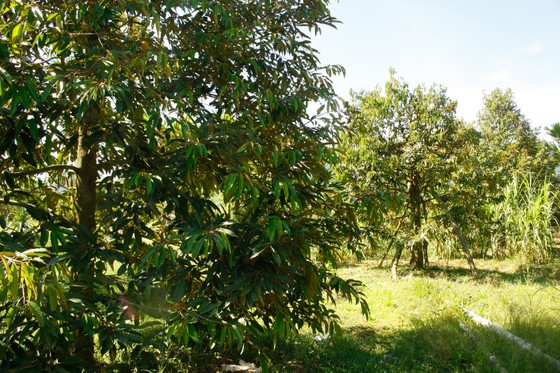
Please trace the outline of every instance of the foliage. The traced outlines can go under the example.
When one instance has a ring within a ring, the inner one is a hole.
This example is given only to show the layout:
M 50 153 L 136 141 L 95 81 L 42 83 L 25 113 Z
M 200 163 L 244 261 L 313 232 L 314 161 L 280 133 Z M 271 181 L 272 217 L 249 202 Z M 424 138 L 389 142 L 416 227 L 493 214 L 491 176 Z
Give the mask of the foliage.
M 447 96 L 444 88 L 433 86 L 428 89 L 420 86 L 413 90 L 392 71 L 390 79 L 386 84 L 384 91 L 379 88 L 371 92 L 354 93 L 350 117 L 352 133 L 343 137 L 340 146 L 342 162 L 337 169 L 338 177 L 347 184 L 351 192 L 364 206 L 363 220 L 383 235 L 397 241 L 396 246 L 403 244 L 412 246 L 412 260 L 417 268 L 425 268 L 428 260 L 427 248 L 429 240 L 445 234 L 460 220 L 465 221 L 476 205 L 474 201 L 483 201 L 487 184 L 478 182 L 480 177 L 475 171 L 478 164 L 473 163 L 470 151 L 477 146 L 478 133 L 455 118 L 456 103 Z
M 515 101 L 513 92 L 509 89 L 504 91 L 497 88 L 484 97 L 483 109 L 479 112 L 477 123 L 482 133 L 483 147 L 492 157 L 494 165 L 494 171 L 500 178 L 502 185 L 508 184 L 514 174 L 525 175 L 531 174 L 534 178 L 549 178 L 554 176 L 554 161 L 549 148 L 543 140 L 539 139 L 537 132 L 531 128 L 530 123 L 521 112 Z
M 513 179 L 504 190 L 504 200 L 491 206 L 491 210 L 494 215 L 494 220 L 498 223 L 492 236 L 493 254 L 499 258 L 507 255 L 520 257 L 530 263 L 542 263 L 551 259 L 553 254 L 553 235 L 554 227 L 557 226 L 554 216 L 556 210 L 557 196 L 549 182 L 538 182 L 529 177 L 520 178 L 515 175 Z
M 490 248 L 494 256 L 519 255 L 529 262 L 541 262 L 550 259 L 552 240 L 552 234 L 555 224 L 553 216 L 555 212 L 554 192 L 556 179 L 554 151 L 546 142 L 538 137 L 538 133 L 531 128 L 530 124 L 516 104 L 513 93 L 510 89 L 504 90 L 496 89 L 484 97 L 484 105 L 478 116 L 477 122 L 482 132 L 481 148 L 483 157 L 489 160 L 487 169 L 495 176 L 495 189 L 493 193 L 493 200 L 488 201 L 485 209 L 490 221 L 486 226 L 490 228 L 478 235 L 479 252 L 484 255 Z
M 337 308 L 344 335 L 317 342 L 314 335 L 300 335 L 280 344 L 271 355 L 274 372 L 314 371 L 325 372 L 499 372 L 498 368 L 491 363 L 490 355 L 508 372 L 557 372 L 558 368 L 543 358 L 524 351 L 517 345 L 476 324 L 464 316 L 458 305 L 462 305 L 491 320 L 555 358 L 560 357 L 560 324 L 558 316 L 560 300 L 554 288 L 560 279 L 560 270 L 557 263 L 527 266 L 511 259 L 499 260 L 478 260 L 479 276 L 474 278 L 463 261 L 456 260 L 433 262 L 429 274 L 395 281 L 385 268 L 379 269 L 374 261 L 363 261 L 348 267 L 339 267 L 339 275 L 344 276 L 350 274 L 366 284 L 364 292 L 370 301 L 372 318 L 364 320 L 356 309 L 345 303 L 338 303 Z M 469 329 L 468 333 L 460 326 L 459 320 Z M 253 361 L 254 357 L 248 354 L 243 359 Z M 263 344 L 272 350 L 264 339 Z
M 550 136 L 552 141 L 549 143 L 557 168 L 560 163 L 560 122 L 555 123 L 549 127 L 545 128 L 546 133 Z
M 9 214 L 1 222 L 0 363 L 3 369 L 45 369 L 92 367 L 95 354 L 113 361 L 119 350 L 152 344 L 142 337 L 155 319 L 163 331 L 155 348 L 195 343 L 212 348 L 229 348 L 251 342 L 263 329 L 271 329 L 277 338 L 287 337 L 308 323 L 313 330 L 336 331 L 336 318 L 324 299 L 336 299 L 334 293 L 362 302 L 362 310 L 368 311 L 354 282 L 341 279 L 329 268 L 339 250 L 356 237 L 353 210 L 332 183 L 327 165 L 334 162 L 332 147 L 339 124 L 336 115 L 308 115 L 308 103 L 320 100 L 331 113 L 338 107 L 329 76 L 343 71 L 339 66 L 321 66 L 307 34 L 335 24 L 323 0 L 182 1 L 108 0 L 94 2 L 54 1 L 0 2 L 0 161 L 1 169 L 0 208 Z M 25 210 L 27 224 L 16 228 L 10 214 Z M 326 262 L 314 262 L 310 254 L 316 250 Z

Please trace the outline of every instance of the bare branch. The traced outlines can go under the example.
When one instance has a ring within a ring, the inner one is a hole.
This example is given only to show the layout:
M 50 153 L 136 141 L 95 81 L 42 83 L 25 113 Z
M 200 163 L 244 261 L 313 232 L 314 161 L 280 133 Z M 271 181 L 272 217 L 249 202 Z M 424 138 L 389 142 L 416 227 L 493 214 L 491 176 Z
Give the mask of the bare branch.
M 560 361 L 548 355 L 537 348 L 528 342 L 521 338 L 511 333 L 505 329 L 478 315 L 472 311 L 468 310 L 461 306 L 461 308 L 465 314 L 471 318 L 476 324 L 484 326 L 492 330 L 496 333 L 503 336 L 516 343 L 520 348 L 533 354 L 545 358 L 549 362 L 554 365 L 560 370 Z
M 51 165 L 53 166 L 49 166 L 38 169 L 22 171 L 20 172 L 8 173 L 13 177 L 21 177 L 38 174 L 52 171 L 61 170 L 66 170 L 76 172 L 78 171 L 78 168 L 72 165 Z
M 53 214 L 52 212 L 29 203 L 18 201 L 11 200 L 4 195 L 4 198 L 0 198 L 0 205 L 7 205 L 19 207 L 26 209 L 26 211 L 32 210 L 37 211 L 45 215 L 45 216 L 49 216 L 51 221 L 57 220 L 69 227 L 75 226 L 75 223 L 58 214 Z

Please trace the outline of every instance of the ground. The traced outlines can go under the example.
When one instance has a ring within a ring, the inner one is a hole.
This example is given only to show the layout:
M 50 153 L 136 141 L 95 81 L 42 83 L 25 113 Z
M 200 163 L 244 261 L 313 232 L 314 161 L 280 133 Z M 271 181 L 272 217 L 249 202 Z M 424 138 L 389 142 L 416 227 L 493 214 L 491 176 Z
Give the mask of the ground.
M 433 261 L 428 272 L 411 272 L 405 267 L 401 267 L 400 279 L 394 280 L 388 267 L 378 268 L 377 260 L 347 263 L 337 270 L 342 277 L 362 280 L 372 315 L 367 321 L 361 313 L 359 305 L 340 300 L 334 307 L 339 315 L 344 334 L 327 338 L 320 338 L 306 330 L 290 340 L 279 342 L 274 350 L 271 336 L 264 336 L 258 345 L 270 356 L 273 372 L 517 372 L 559 372 L 560 368 L 542 357 L 523 351 L 518 345 L 475 323 L 462 311 L 461 307 L 468 309 L 502 327 L 523 339 L 554 359 L 560 359 L 560 260 L 541 266 L 528 266 L 515 261 L 476 260 L 480 275 L 473 278 L 465 260 Z M 248 348 L 241 353 L 212 355 L 191 353 L 188 372 L 220 372 L 223 364 L 238 364 L 240 359 L 252 363 L 258 363 L 256 352 Z M 167 371 L 184 365 L 186 359 L 175 357 L 174 362 L 165 358 L 160 361 L 160 369 Z
M 340 301 L 336 306 L 344 333 L 323 341 L 317 341 L 312 334 L 303 334 L 278 346 L 276 350 L 269 346 L 270 355 L 276 372 L 418 372 L 430 371 L 497 372 L 502 368 L 509 372 L 557 372 L 558 368 L 544 359 L 521 350 L 517 345 L 476 324 L 464 314 L 460 306 L 473 311 L 512 332 L 554 358 L 560 359 L 560 268 L 558 262 L 543 266 L 527 266 L 514 261 L 478 260 L 479 276 L 473 277 L 464 261 L 433 261 L 429 273 L 408 273 L 404 267 L 399 280 L 393 280 L 389 268 L 378 268 L 375 260 L 348 264 L 338 270 L 341 275 L 363 281 L 371 310 L 371 318 L 367 320 L 360 314 L 360 306 Z M 468 332 L 461 328 L 460 322 L 467 326 Z M 271 343 L 263 338 L 263 346 Z

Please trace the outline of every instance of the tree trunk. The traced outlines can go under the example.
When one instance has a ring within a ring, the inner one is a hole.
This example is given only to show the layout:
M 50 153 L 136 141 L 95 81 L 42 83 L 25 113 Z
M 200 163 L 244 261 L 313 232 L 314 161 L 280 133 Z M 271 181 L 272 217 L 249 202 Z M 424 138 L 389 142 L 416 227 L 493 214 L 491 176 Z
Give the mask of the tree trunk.
M 76 219 L 81 228 L 78 233 L 80 239 L 80 243 L 75 254 L 79 258 L 85 258 L 81 264 L 73 269 L 73 278 L 84 286 L 82 293 L 87 301 L 92 301 L 93 293 L 93 281 L 95 273 L 94 268 L 95 263 L 90 256 L 89 252 L 95 244 L 90 237 L 95 237 L 96 223 L 95 215 L 96 211 L 96 202 L 97 154 L 98 144 L 90 138 L 92 130 L 99 124 L 99 109 L 93 102 L 88 108 L 83 120 L 78 129 L 78 137 L 76 167 L 76 196 L 75 201 Z M 78 329 L 75 349 L 76 355 L 87 362 L 94 364 L 95 358 L 94 354 L 95 350 L 93 337 L 88 335 L 83 329 Z
M 469 249 L 466 241 L 459 226 L 458 226 L 454 217 L 447 206 L 439 197 L 434 195 L 435 198 L 441 206 L 450 222 L 454 231 L 458 238 L 461 245 L 462 250 L 466 257 L 472 274 L 475 276 L 477 275 L 477 269 Z
M 395 255 L 391 263 L 391 268 L 392 276 L 394 280 L 398 279 L 398 264 L 403 250 L 402 246 L 403 245 L 398 242 L 397 241 Z
M 428 241 L 424 239 L 422 241 L 422 246 L 423 264 L 423 269 L 428 270 L 429 270 L 429 265 L 428 246 Z
M 414 269 L 422 270 L 426 268 L 425 265 L 428 261 L 427 255 L 427 243 L 425 239 L 419 240 L 418 237 L 422 227 L 422 207 L 423 203 L 420 189 L 415 180 L 410 184 L 409 195 L 411 205 L 413 228 L 416 237 L 412 249 L 411 263 Z
M 386 259 L 391 248 L 395 240 L 395 238 L 393 238 L 389 244 L 379 264 L 378 263 L 378 268 L 382 268 L 383 264 Z
M 477 274 L 477 269 L 465 239 L 460 229 L 451 213 L 446 209 L 446 213 L 453 227 L 453 229 L 458 238 L 471 270 L 471 272 L 475 277 Z
M 397 235 L 395 234 L 392 239 L 386 250 L 386 251 L 378 266 L 378 268 L 382 268 L 383 264 L 386 259 L 391 248 L 393 244 L 397 239 Z M 397 233 L 398 232 L 400 228 L 403 221 L 401 217 L 398 223 L 396 229 Z M 395 260 L 395 256 L 392 261 L 391 266 L 392 266 Z M 397 250 L 399 250 L 399 247 L 397 243 Z M 401 254 L 401 253 L 399 253 L 399 259 Z M 402 247 L 400 250 L 402 251 Z
M 521 348 L 537 356 L 545 358 L 549 362 L 554 365 L 558 369 L 560 370 L 560 361 L 546 354 L 528 342 L 521 338 L 511 333 L 505 329 L 499 326 L 469 310 L 461 307 L 464 313 L 470 317 L 474 322 L 478 324 L 486 327 L 514 342 Z

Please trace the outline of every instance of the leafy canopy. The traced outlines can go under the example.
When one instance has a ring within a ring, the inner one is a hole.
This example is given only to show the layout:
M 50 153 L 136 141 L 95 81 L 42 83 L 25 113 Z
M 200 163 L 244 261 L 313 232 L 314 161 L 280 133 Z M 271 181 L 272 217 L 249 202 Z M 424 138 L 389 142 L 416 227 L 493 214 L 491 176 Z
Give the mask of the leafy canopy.
M 470 185 L 475 173 L 467 152 L 477 141 L 476 131 L 458 120 L 455 115 L 456 103 L 447 96 L 445 89 L 434 86 L 427 89 L 422 86 L 412 89 L 391 70 L 391 76 L 383 89 L 353 94 L 351 124 L 352 132 L 341 141 L 342 162 L 337 170 L 340 178 L 347 182 L 353 194 L 364 206 L 363 220 L 375 234 L 398 241 L 397 250 L 400 244 L 410 244 L 413 262 L 417 268 L 423 268 L 427 263 L 427 252 L 428 238 L 446 233 L 442 227 L 450 227 L 457 209 L 468 210 L 468 206 L 478 197 Z M 455 214 L 450 215 L 451 208 Z
M 351 209 L 332 185 L 328 164 L 334 162 L 332 148 L 339 124 L 336 115 L 308 115 L 309 102 L 321 101 L 331 113 L 337 106 L 329 75 L 343 71 L 337 66 L 322 66 L 307 34 L 335 24 L 324 0 L 267 0 L 55 1 L 3 1 L 0 6 L 0 160 L 1 170 L 0 207 L 4 213 L 1 224 L 0 359 L 3 368 L 39 366 L 35 356 L 41 356 L 41 367 L 69 366 L 107 354 L 114 360 L 118 349 L 134 345 L 164 349 L 169 345 L 194 343 L 221 348 L 248 342 L 263 329 L 272 329 L 277 337 L 287 337 L 306 323 L 316 330 L 336 330 L 336 317 L 324 303 L 335 291 L 350 299 L 361 299 L 354 282 L 337 278 L 328 267 L 344 244 L 357 234 Z M 154 324 L 164 331 L 149 339 L 145 330 Z M 12 215 L 24 215 L 25 224 L 17 225 Z M 318 252 L 326 262 L 313 261 L 313 252 Z
M 492 159 L 496 174 L 501 178 L 502 186 L 511 181 L 514 175 L 531 175 L 536 178 L 543 179 L 554 175 L 554 162 L 550 151 L 545 142 L 538 137 L 537 131 L 532 128 L 529 121 L 522 113 L 518 107 L 513 92 L 509 89 L 505 90 L 495 89 L 484 97 L 483 108 L 478 115 L 477 122 L 482 134 L 483 145 Z

